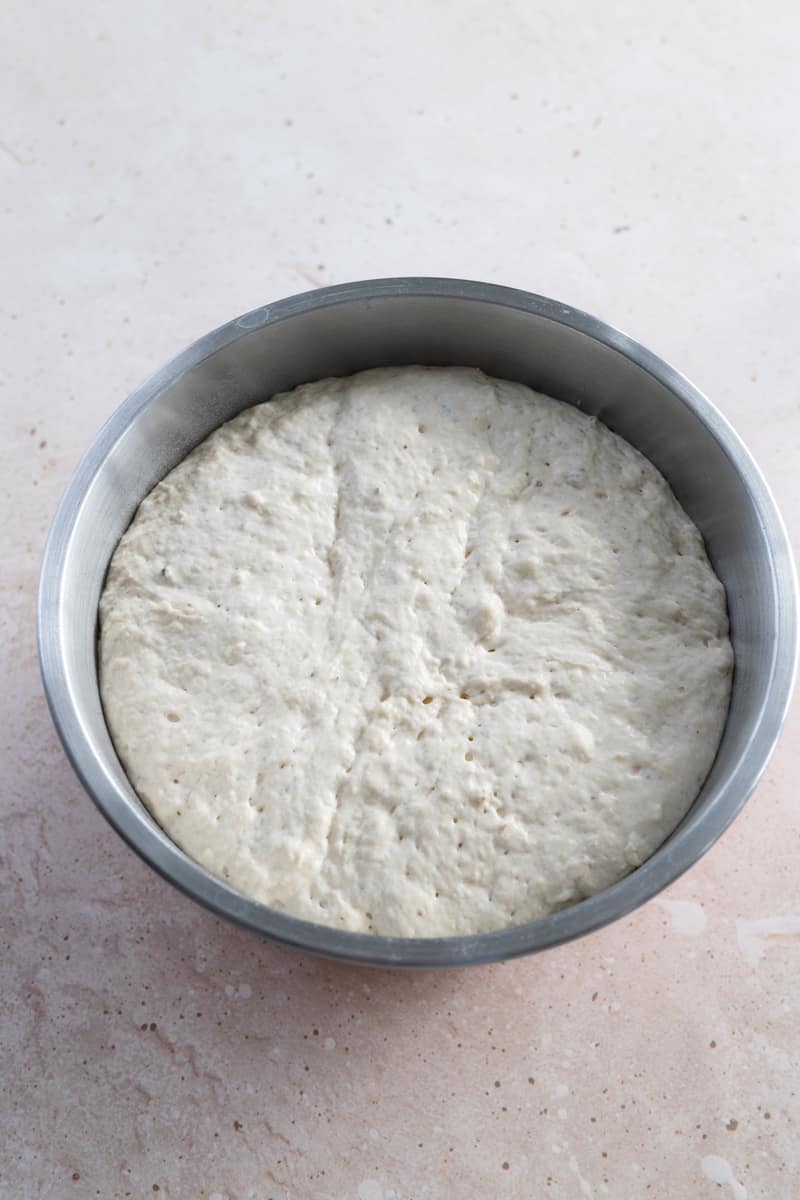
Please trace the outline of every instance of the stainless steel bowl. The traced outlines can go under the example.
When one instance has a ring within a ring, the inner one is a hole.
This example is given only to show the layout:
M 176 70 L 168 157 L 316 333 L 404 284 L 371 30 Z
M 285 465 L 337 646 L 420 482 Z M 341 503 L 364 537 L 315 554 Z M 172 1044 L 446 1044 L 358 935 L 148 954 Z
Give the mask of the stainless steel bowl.
M 458 280 L 406 278 L 353 283 L 296 296 L 253 311 L 208 334 L 171 361 L 127 399 L 100 431 L 72 478 L 55 517 L 42 565 L 38 619 L 41 667 L 50 710 L 69 759 L 89 794 L 116 830 L 160 874 L 216 913 L 283 943 L 335 958 L 385 966 L 450 966 L 500 960 L 562 943 L 607 924 L 660 892 L 706 852 L 741 809 L 764 769 L 781 727 L 791 692 L 797 652 L 796 584 L 788 541 L 773 499 L 750 455 L 721 415 L 685 378 L 652 353 L 597 319 L 551 300 L 508 288 Z M 111 554 L 144 495 L 198 443 L 243 408 L 308 380 L 345 375 L 370 367 L 413 363 L 478 366 L 491 375 L 517 380 L 597 415 L 654 461 L 704 535 L 712 563 L 727 589 L 736 664 L 730 710 L 719 752 L 702 792 L 681 825 L 644 865 L 609 889 L 558 913 L 515 928 L 473 936 L 404 939 L 345 932 L 293 918 L 238 894 L 185 855 L 161 830 L 135 795 L 114 752 L 99 700 L 95 653 L 98 599 Z

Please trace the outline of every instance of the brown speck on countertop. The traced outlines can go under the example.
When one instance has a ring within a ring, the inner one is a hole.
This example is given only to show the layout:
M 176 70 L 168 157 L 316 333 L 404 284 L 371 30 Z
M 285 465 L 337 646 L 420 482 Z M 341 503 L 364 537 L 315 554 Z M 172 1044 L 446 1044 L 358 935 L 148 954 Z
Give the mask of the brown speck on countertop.
M 726 1125 L 726 1129 L 731 1132 L 735 1131 L 738 1127 L 739 1123 L 735 1118 L 731 1118 Z
M 717 1044 L 715 1040 L 711 1040 L 709 1044 L 710 1048 L 714 1049 L 715 1047 L 716 1049 Z

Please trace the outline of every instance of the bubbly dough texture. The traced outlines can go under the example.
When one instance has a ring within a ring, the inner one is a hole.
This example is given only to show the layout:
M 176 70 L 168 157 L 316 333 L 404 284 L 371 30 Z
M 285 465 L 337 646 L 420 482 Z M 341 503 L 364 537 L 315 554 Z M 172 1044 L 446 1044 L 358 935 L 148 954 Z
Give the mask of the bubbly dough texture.
M 403 936 L 467 934 L 519 924 L 577 901 L 618 880 L 652 854 L 688 809 L 711 766 L 726 717 L 732 667 L 724 589 L 709 565 L 701 537 L 656 469 L 626 442 L 571 406 L 469 368 L 382 369 L 307 385 L 243 412 L 198 447 L 146 497 L 113 556 L 101 603 L 100 678 L 107 723 L 132 784 L 161 825 L 188 854 L 241 892 L 297 916 L 347 929 Z

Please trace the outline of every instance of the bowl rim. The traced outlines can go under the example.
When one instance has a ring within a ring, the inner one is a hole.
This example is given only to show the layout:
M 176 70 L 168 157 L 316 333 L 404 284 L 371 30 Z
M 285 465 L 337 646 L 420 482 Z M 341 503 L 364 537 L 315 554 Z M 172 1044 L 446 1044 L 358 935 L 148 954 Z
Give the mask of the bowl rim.
M 97 807 L 119 834 L 161 876 L 214 913 L 289 947 L 353 963 L 386 967 L 434 967 L 474 965 L 513 958 L 574 940 L 632 912 L 681 876 L 714 844 L 744 805 L 768 763 L 786 716 L 796 672 L 798 651 L 797 580 L 788 537 L 772 494 L 748 450 L 725 418 L 687 378 L 654 353 L 601 319 L 545 296 L 497 284 L 438 277 L 396 277 L 351 282 L 301 293 L 251 310 L 197 339 L 136 388 L 105 422 L 76 467 L 54 516 L 43 553 L 37 605 L 37 636 L 41 676 L 51 716 L 70 763 Z M 256 330 L 327 306 L 399 298 L 430 298 L 487 303 L 528 313 L 570 327 L 626 357 L 661 383 L 697 416 L 725 453 L 747 488 L 765 531 L 774 582 L 776 640 L 767 693 L 745 745 L 718 794 L 699 818 L 690 811 L 676 831 L 642 866 L 607 889 L 566 908 L 520 926 L 471 935 L 405 938 L 347 931 L 299 919 L 240 894 L 188 857 L 108 775 L 94 752 L 71 691 L 61 649 L 61 597 L 69 546 L 85 497 L 111 449 L 140 412 L 168 386 L 216 352 Z

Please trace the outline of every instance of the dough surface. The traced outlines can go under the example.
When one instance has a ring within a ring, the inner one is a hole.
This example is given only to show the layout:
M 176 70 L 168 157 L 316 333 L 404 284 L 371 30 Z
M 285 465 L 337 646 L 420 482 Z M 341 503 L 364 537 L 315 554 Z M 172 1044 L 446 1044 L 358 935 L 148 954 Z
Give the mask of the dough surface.
M 573 407 L 472 369 L 407 367 L 312 383 L 245 411 L 206 439 L 147 496 L 114 553 L 100 604 L 99 664 L 102 700 L 115 747 L 137 793 L 168 834 L 193 858 L 241 892 L 300 917 L 342 928 L 402 936 L 468 934 L 516 925 L 586 897 L 619 879 L 653 853 L 691 805 L 713 761 L 727 712 L 732 666 L 724 589 L 709 565 L 701 537 L 656 469 L 629 444 Z

